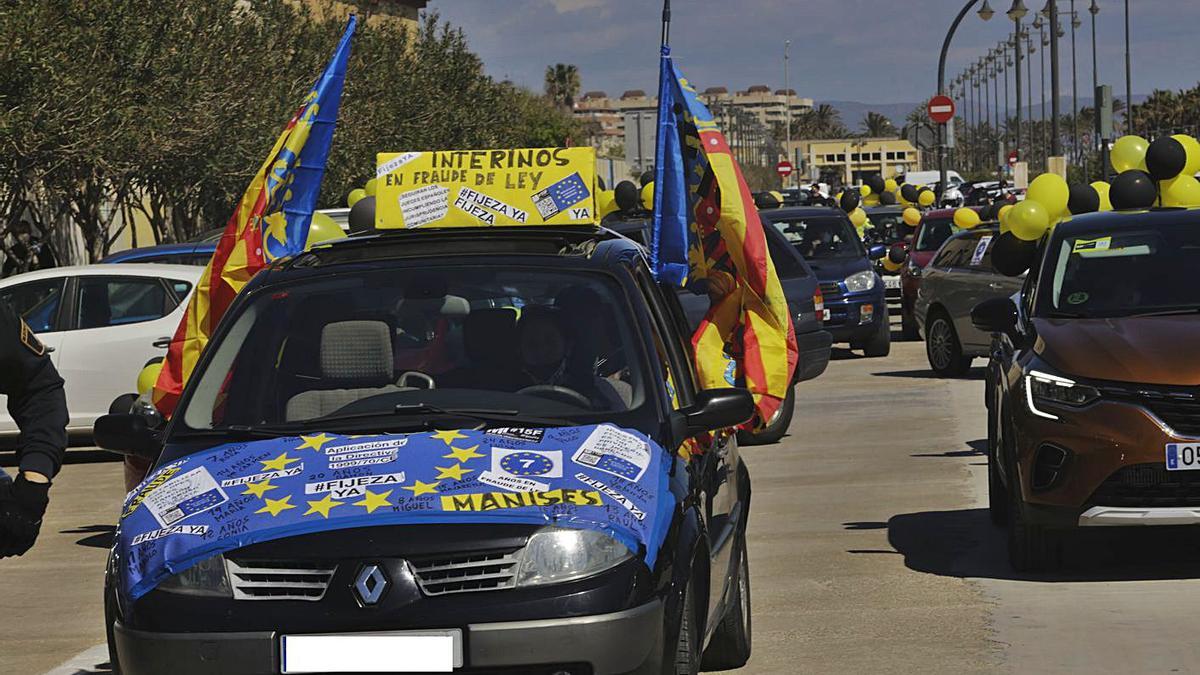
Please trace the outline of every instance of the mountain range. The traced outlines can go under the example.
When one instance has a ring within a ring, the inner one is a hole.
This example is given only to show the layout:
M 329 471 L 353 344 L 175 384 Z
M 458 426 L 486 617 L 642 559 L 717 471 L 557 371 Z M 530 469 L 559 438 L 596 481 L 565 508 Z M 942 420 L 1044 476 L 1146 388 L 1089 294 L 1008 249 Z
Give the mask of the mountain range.
M 891 103 L 866 103 L 849 101 L 826 100 L 817 102 L 813 105 L 829 104 L 840 112 L 842 122 L 853 132 L 859 133 L 863 131 L 861 123 L 868 112 L 873 111 L 887 116 L 897 128 L 903 127 L 906 118 L 911 111 L 925 103 L 923 102 Z M 1025 107 L 1025 119 L 1039 119 L 1041 115 L 1041 102 L 1039 93 L 1034 91 L 1035 105 Z M 1060 97 L 1060 106 L 1063 114 L 1069 114 L 1071 109 L 1071 100 L 1069 96 Z M 1078 102 L 1080 108 L 1093 106 L 1093 98 L 1080 96 Z M 1135 104 L 1143 102 L 1147 97 L 1136 93 L 1133 97 Z M 1013 117 L 1016 113 L 1016 107 L 1010 107 L 1007 114 Z M 1047 101 L 1046 107 L 1048 116 L 1051 102 Z M 961 116 L 961 107 L 965 102 L 959 101 Z

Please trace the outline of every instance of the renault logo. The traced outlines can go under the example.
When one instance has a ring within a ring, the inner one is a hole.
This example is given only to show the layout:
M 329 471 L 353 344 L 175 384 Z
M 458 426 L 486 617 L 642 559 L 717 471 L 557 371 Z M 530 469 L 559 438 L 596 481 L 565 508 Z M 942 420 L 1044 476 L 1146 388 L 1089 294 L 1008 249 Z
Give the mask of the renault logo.
M 382 596 L 389 584 L 387 577 L 378 565 L 369 564 L 363 566 L 357 576 L 354 586 L 355 592 L 360 602 L 365 606 L 375 605 Z

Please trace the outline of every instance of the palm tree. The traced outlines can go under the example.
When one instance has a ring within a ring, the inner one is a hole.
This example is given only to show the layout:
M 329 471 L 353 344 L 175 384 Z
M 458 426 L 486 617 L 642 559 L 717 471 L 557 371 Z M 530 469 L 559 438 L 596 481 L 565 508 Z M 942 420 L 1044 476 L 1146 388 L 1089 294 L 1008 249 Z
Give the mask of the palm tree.
M 837 138 L 844 138 L 849 135 L 837 109 L 828 104 L 819 104 L 818 106 L 799 115 L 793 121 L 793 134 L 799 138 L 815 140 Z
M 569 110 L 574 108 L 575 100 L 581 88 L 581 81 L 577 66 L 573 64 L 565 64 L 559 63 L 547 67 L 544 80 L 545 94 L 553 102 L 563 108 Z
M 874 111 L 868 111 L 860 123 L 860 127 L 863 129 L 866 136 L 876 138 L 893 136 L 897 136 L 897 131 L 894 125 L 889 118 L 882 114 Z

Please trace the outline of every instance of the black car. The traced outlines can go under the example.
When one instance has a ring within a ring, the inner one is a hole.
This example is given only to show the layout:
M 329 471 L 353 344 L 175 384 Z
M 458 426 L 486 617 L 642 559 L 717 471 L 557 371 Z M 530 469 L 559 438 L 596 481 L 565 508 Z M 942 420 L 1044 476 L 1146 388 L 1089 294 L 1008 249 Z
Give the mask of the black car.
M 261 440 L 299 433 L 427 435 L 436 428 L 522 436 L 588 424 L 611 424 L 640 433 L 662 449 L 663 482 L 672 497 L 660 520 L 665 537 L 654 562 L 604 536 L 577 537 L 563 555 L 536 555 L 525 548 L 547 537 L 582 531 L 537 524 L 464 522 L 333 528 L 244 545 L 170 577 L 131 602 L 117 590 L 131 560 L 110 556 L 104 596 L 112 668 L 119 673 L 286 673 L 282 643 L 287 637 L 440 631 L 456 635 L 457 673 L 683 673 L 739 667 L 750 657 L 750 596 L 745 534 L 751 495 L 750 478 L 730 429 L 751 417 L 754 402 L 746 389 L 695 390 L 689 327 L 676 293 L 652 281 L 641 246 L 610 232 L 588 228 L 500 228 L 480 230 L 406 231 L 358 236 L 276 263 L 256 276 L 235 300 L 206 349 L 169 424 L 159 428 L 152 412 L 105 416 L 96 425 L 97 444 L 114 451 L 153 457 L 160 472 L 205 452 L 232 459 Z M 547 385 L 544 376 L 576 373 Z M 385 593 L 376 572 L 391 580 Z M 405 496 L 390 510 L 404 512 Z M 137 509 L 141 492 L 126 505 Z
M 795 375 L 795 383 L 812 380 L 824 373 L 830 360 L 832 341 L 832 335 L 823 329 L 821 314 L 824 308 L 823 301 L 819 307 L 819 281 L 804 259 L 779 231 L 771 227 L 763 227 L 769 251 L 792 315 L 799 357 Z M 789 394 L 775 415 L 765 428 L 758 432 L 741 434 L 743 444 L 764 444 L 778 442 L 787 431 L 794 413 L 795 397 L 794 390 L 789 390 Z M 694 331 L 709 310 L 708 296 L 681 287 L 677 292 L 689 325 Z M 644 218 L 618 218 L 606 219 L 604 225 L 640 243 L 648 242 L 650 234 L 650 222 Z

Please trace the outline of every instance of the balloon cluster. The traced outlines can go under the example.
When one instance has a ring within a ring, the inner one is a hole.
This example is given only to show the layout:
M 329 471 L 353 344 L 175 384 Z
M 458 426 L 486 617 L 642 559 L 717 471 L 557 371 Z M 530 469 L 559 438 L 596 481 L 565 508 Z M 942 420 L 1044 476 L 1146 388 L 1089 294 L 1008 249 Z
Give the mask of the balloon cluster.
M 921 222 L 922 214 L 918 207 L 931 207 L 936 201 L 935 193 L 928 187 L 906 184 L 895 179 L 884 179 L 880 174 L 873 174 L 865 179 L 864 184 L 858 189 L 848 189 L 838 194 L 835 198 L 839 206 L 849 217 L 861 236 L 868 219 L 863 207 L 891 206 L 899 204 L 905 206 L 902 216 L 906 226 L 915 227 Z

